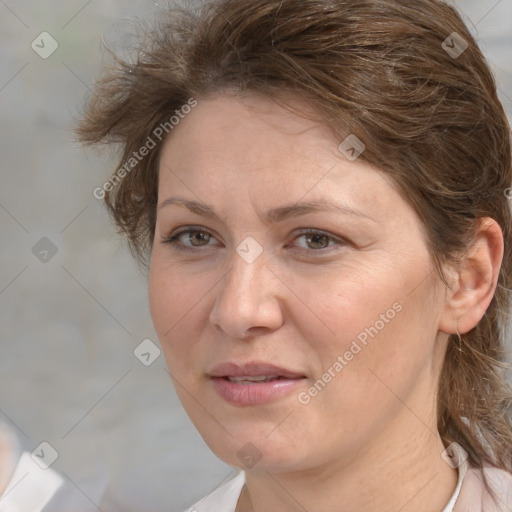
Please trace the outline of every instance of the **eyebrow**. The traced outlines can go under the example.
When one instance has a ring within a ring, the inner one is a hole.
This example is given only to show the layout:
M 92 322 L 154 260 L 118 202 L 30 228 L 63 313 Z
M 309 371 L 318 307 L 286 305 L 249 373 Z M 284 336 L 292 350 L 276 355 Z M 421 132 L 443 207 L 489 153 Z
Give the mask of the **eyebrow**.
M 272 209 L 265 212 L 265 218 L 268 223 L 277 223 L 293 217 L 318 212 L 327 212 L 360 217 L 371 221 L 376 222 L 373 218 L 361 211 L 352 207 L 339 203 L 323 201 L 311 201 L 287 205 Z M 163 201 L 158 205 L 158 209 L 171 205 L 178 205 L 186 207 L 190 211 L 204 217 L 217 219 L 222 222 L 211 206 L 196 201 L 190 200 L 180 197 L 173 197 Z

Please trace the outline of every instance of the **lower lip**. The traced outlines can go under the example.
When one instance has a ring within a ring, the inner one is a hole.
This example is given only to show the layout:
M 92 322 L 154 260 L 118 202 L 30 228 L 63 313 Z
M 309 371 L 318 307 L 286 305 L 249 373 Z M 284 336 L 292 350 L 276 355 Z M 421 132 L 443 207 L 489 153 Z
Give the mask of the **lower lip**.
M 241 384 L 236 382 L 232 382 L 225 378 L 213 378 L 212 381 L 214 388 L 223 399 L 232 404 L 239 405 L 255 405 L 267 403 L 277 399 L 290 393 L 303 383 L 304 378 L 294 379 L 279 379 L 267 382 Z

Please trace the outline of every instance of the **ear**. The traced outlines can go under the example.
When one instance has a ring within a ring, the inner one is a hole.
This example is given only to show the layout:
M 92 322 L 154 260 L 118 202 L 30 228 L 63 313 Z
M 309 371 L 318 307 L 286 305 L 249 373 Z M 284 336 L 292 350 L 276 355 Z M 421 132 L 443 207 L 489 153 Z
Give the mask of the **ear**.
M 439 330 L 446 333 L 457 333 L 463 334 L 474 328 L 483 317 L 494 295 L 503 256 L 504 244 L 502 230 L 494 219 L 487 217 L 480 219 L 474 242 L 467 252 L 458 269 L 452 273 L 451 288 L 446 290 L 446 299 L 444 308 L 440 319 Z

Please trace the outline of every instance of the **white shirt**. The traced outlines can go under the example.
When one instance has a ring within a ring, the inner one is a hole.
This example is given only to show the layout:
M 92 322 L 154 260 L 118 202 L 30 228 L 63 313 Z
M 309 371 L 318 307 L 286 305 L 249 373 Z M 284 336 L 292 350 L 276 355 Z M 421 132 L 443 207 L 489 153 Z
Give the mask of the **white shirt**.
M 94 474 L 91 481 L 87 482 L 87 496 L 68 477 L 51 467 L 52 461 L 48 459 L 51 448 L 42 444 L 32 452 L 24 451 L 15 433 L 14 429 L 0 419 L 0 512 L 43 512 L 47 511 L 58 512 L 97 512 L 98 508 L 93 504 L 98 502 L 105 490 L 107 481 L 106 476 L 100 472 Z
M 466 459 L 458 468 L 458 481 L 452 497 L 441 512 L 512 512 L 512 474 L 495 468 L 487 467 L 484 470 L 491 486 L 498 495 L 498 507 L 493 503 L 484 488 L 479 470 L 475 468 L 470 468 Z M 189 508 L 185 512 L 234 512 L 245 482 L 245 473 L 240 471 L 232 478 Z

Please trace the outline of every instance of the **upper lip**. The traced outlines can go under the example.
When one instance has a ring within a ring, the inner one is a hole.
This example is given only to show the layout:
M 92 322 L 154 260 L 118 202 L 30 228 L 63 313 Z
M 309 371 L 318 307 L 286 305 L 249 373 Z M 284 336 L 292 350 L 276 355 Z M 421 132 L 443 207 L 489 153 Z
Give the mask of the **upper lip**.
M 300 378 L 305 376 L 300 373 L 268 363 L 262 362 L 242 362 L 238 363 L 230 362 L 226 362 L 217 365 L 208 373 L 212 377 L 240 377 L 247 376 L 254 377 L 268 375 L 290 378 Z

